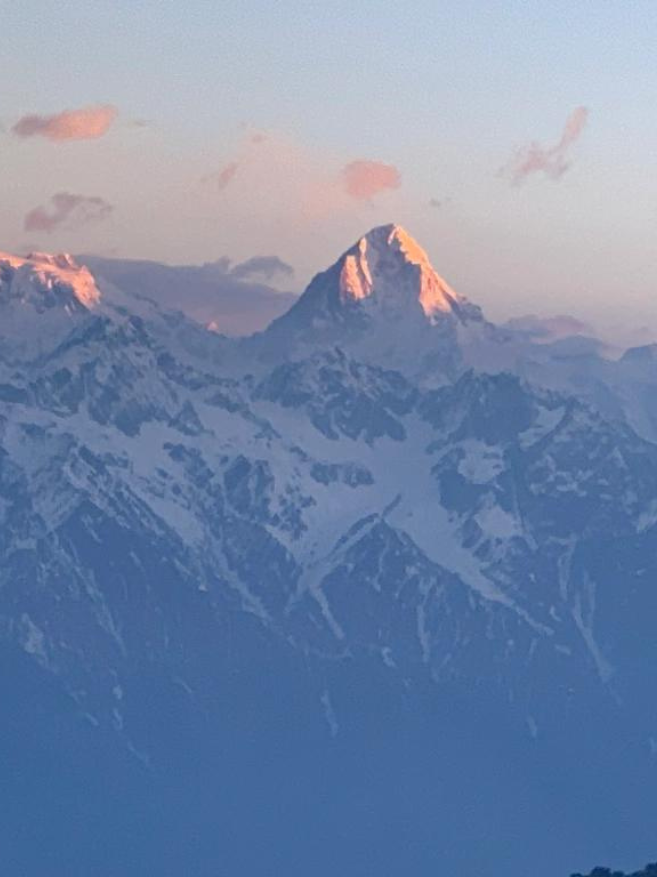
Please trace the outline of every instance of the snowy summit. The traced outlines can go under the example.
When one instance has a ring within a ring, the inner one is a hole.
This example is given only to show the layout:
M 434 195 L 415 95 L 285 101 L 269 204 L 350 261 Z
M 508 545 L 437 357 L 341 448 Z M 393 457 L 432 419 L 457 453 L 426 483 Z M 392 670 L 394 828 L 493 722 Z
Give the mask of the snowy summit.
M 486 324 L 479 308 L 457 293 L 436 272 L 423 248 L 400 225 L 390 224 L 374 228 L 362 237 L 327 270 L 315 276 L 306 290 L 289 312 L 274 322 L 265 335 L 267 340 L 285 350 L 292 357 L 302 354 L 312 345 L 336 345 L 350 350 L 362 360 L 395 365 L 404 371 L 441 373 L 456 369 L 461 358 L 460 348 L 473 332 L 478 338 Z
M 399 310 L 419 303 L 424 315 L 432 322 L 465 302 L 434 270 L 425 252 L 413 238 L 399 225 L 391 224 L 375 228 L 359 240 L 340 260 L 341 267 L 339 289 L 341 301 L 366 301 L 369 307 L 391 315 Z
M 57 254 L 33 253 L 23 258 L 0 253 L 0 304 L 5 304 L 18 302 L 31 305 L 38 313 L 58 305 L 69 311 L 92 308 L 99 304 L 101 296 L 93 277 L 86 267 L 79 266 L 69 254 Z
M 67 254 L 54 255 L 34 253 L 22 258 L 0 252 L 0 339 L 2 343 L 2 357 L 11 360 L 29 359 L 53 349 L 77 326 L 93 318 L 101 303 L 101 294 L 94 278 L 87 268 L 79 265 Z

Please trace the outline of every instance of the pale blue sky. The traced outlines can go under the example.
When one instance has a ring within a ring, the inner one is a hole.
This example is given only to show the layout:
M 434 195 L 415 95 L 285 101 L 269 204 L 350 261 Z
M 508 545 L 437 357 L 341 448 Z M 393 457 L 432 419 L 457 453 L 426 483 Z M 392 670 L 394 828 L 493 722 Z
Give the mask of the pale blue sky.
M 296 266 L 298 286 L 361 232 L 382 221 L 401 221 L 425 245 L 439 270 L 462 291 L 497 313 L 528 311 L 613 312 L 620 300 L 631 303 L 637 319 L 653 319 L 657 209 L 656 2 L 399 2 L 360 0 L 315 3 L 298 0 L 222 2 L 0 0 L 0 119 L 6 131 L 0 140 L 0 250 L 32 245 L 186 261 L 276 253 Z M 40 138 L 21 140 L 7 133 L 18 118 L 29 113 L 49 114 L 107 102 L 119 108 L 119 119 L 103 140 L 55 144 Z M 567 117 L 578 105 L 589 108 L 589 122 L 568 155 L 573 165 L 558 182 L 535 173 L 519 188 L 497 174 L 517 150 L 535 139 L 547 147 L 558 141 Z M 104 198 L 116 208 L 108 221 L 36 237 L 21 230 L 24 215 L 59 191 Z M 400 170 L 402 187 L 359 203 L 333 194 L 341 166 L 356 159 L 384 161 Z M 234 161 L 240 166 L 233 182 L 222 191 L 200 180 Z M 248 140 L 254 131 L 266 131 L 268 141 L 256 147 Z M 443 206 L 429 208 L 431 197 Z

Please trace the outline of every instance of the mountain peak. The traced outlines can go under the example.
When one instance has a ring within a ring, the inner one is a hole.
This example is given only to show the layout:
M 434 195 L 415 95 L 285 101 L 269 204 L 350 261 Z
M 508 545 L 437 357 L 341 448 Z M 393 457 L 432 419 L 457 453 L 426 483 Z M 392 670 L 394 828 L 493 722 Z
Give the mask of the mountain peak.
M 68 255 L 33 253 L 23 258 L 0 252 L 0 342 L 2 358 L 14 361 L 28 361 L 52 351 L 85 322 L 95 317 L 101 303 L 101 294 L 92 275 L 87 268 L 80 266 Z
M 359 240 L 357 246 L 365 248 L 369 246 L 376 251 L 389 250 L 400 253 L 409 262 L 431 268 L 427 254 L 417 242 L 401 225 L 391 223 L 373 228 Z
M 101 295 L 93 276 L 86 267 L 80 265 L 68 254 L 51 254 L 35 252 L 24 257 L 20 257 L 0 252 L 0 303 L 19 302 L 24 305 L 32 305 L 37 312 L 41 313 L 56 306 L 62 307 L 69 312 L 92 309 L 100 303 Z
M 353 244 L 330 268 L 315 276 L 305 291 L 288 312 L 273 322 L 256 344 L 262 351 L 265 359 L 300 357 L 319 348 L 339 346 L 361 361 L 396 368 L 406 374 L 440 376 L 457 373 L 463 365 L 463 347 L 474 338 L 481 338 L 490 329 L 479 308 L 457 293 L 437 274 L 424 250 L 403 227 L 395 223 L 373 228 Z
M 274 332 L 288 331 L 317 334 L 336 331 L 376 329 L 375 334 L 381 338 L 388 329 L 398 335 L 403 325 L 410 331 L 448 323 L 482 322 L 480 310 L 454 291 L 435 271 L 425 251 L 404 228 L 395 223 L 373 228 L 344 253 L 332 267 L 316 276 L 291 310 L 272 325 Z
M 342 301 L 368 301 L 369 308 L 389 312 L 418 304 L 431 323 L 442 314 L 452 312 L 458 304 L 464 302 L 434 270 L 426 253 L 405 229 L 395 223 L 373 228 L 344 254 L 340 262 L 340 297 Z

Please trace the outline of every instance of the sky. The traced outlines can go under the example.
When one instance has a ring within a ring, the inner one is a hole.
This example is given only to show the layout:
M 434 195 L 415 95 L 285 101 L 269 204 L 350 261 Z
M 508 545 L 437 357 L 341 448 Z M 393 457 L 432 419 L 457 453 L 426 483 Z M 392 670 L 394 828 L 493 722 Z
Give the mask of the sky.
M 387 222 L 401 223 L 424 246 L 440 274 L 494 318 L 534 312 L 657 326 L 655 232 L 657 225 L 657 104 L 653 96 L 657 74 L 657 4 L 643 0 L 562 2 L 335 0 L 331 2 L 178 0 L 0 0 L 0 251 L 62 250 L 186 264 L 274 256 L 295 269 L 281 280 L 286 289 L 298 290 L 369 228 Z

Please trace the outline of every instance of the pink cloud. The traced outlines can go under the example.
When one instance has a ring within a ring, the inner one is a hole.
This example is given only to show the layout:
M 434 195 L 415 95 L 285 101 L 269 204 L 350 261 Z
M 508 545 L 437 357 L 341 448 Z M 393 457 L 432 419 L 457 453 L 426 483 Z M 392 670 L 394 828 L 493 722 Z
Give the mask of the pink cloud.
M 23 117 L 13 126 L 12 131 L 15 135 L 22 138 L 41 137 L 56 142 L 96 139 L 105 135 L 117 117 L 118 112 L 116 108 L 110 105 L 106 105 L 73 110 L 66 110 L 60 113 L 52 115 L 28 115 Z
M 502 174 L 509 177 L 513 185 L 519 185 L 529 176 L 535 173 L 542 173 L 550 179 L 558 180 L 568 171 L 572 164 L 568 154 L 571 148 L 581 135 L 587 122 L 588 116 L 588 111 L 587 107 L 579 106 L 571 113 L 566 121 L 560 140 L 552 147 L 544 147 L 537 142 L 533 142 L 518 152 L 507 167 L 503 169 Z
M 100 221 L 107 218 L 113 211 L 113 206 L 99 196 L 84 196 L 61 192 L 52 196 L 49 207 L 39 206 L 30 211 L 24 218 L 24 230 L 32 232 L 36 231 L 50 233 L 61 227 L 72 228 L 78 228 L 89 223 Z
M 353 217 L 364 211 L 367 215 L 365 222 L 372 221 L 371 212 L 379 200 L 397 199 L 401 176 L 397 167 L 363 159 L 346 164 L 344 158 L 329 150 L 310 147 L 298 139 L 278 131 L 245 128 L 244 134 L 230 155 L 231 163 L 220 166 L 200 179 L 200 186 L 190 193 L 190 198 L 203 198 L 208 210 L 229 209 L 233 221 L 257 225 L 266 222 L 291 228 L 327 222 L 335 216 Z
M 207 183 L 214 182 L 218 190 L 223 191 L 229 185 L 236 175 L 239 169 L 239 164 L 236 160 L 227 164 L 217 172 L 206 175 L 201 179 L 201 183 Z
M 364 160 L 356 160 L 346 165 L 341 172 L 341 178 L 344 189 L 349 196 L 357 200 L 369 200 L 381 192 L 388 190 L 398 189 L 401 184 L 401 174 L 395 166 L 376 161 Z

